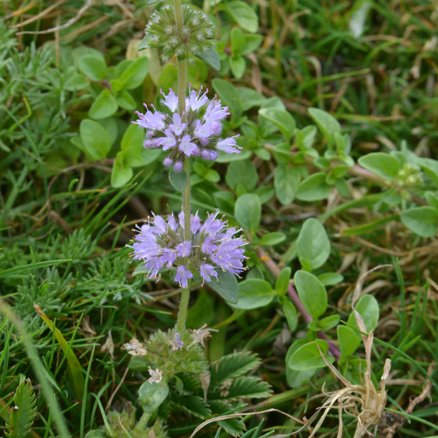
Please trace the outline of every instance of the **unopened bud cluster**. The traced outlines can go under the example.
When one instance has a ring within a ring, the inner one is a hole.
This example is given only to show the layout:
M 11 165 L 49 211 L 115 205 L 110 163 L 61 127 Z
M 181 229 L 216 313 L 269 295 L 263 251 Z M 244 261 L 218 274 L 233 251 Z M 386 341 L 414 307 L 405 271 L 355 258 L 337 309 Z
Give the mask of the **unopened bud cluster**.
M 139 47 L 140 49 L 153 48 L 158 48 L 161 52 L 162 59 L 166 62 L 175 55 L 179 57 L 188 57 L 190 60 L 190 55 L 199 55 L 213 46 L 213 26 L 207 15 L 192 5 L 183 4 L 182 8 L 183 14 L 183 26 L 180 32 L 177 28 L 173 8 L 167 6 L 159 10 L 155 10 L 145 29 L 145 36 Z

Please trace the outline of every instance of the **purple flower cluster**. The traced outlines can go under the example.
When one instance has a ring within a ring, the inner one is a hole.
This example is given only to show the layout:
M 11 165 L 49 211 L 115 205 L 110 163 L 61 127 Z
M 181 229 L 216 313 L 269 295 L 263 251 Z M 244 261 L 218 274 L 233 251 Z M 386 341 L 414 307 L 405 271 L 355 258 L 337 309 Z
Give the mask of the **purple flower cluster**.
M 166 110 L 162 112 L 154 108 L 150 109 L 145 105 L 146 113 L 137 112 L 138 118 L 134 123 L 146 129 L 146 137 L 144 143 L 145 148 L 159 148 L 169 152 L 163 163 L 166 167 L 172 166 L 177 171 L 182 171 L 184 158 L 194 156 L 209 160 L 216 160 L 219 151 L 231 154 L 240 152 L 240 148 L 236 143 L 235 136 L 221 139 L 222 123 L 229 113 L 227 107 L 222 107 L 220 102 L 217 98 L 209 99 L 206 92 L 200 90 L 198 94 L 192 89 L 186 99 L 186 111 L 183 117 L 178 113 L 178 97 L 171 89 L 167 95 L 163 94 L 161 101 Z
M 132 247 L 134 251 L 134 259 L 142 260 L 148 272 L 148 277 L 153 278 L 166 269 L 175 269 L 174 279 L 182 287 L 187 287 L 190 279 L 199 278 L 207 282 L 218 276 L 218 270 L 225 271 L 236 275 L 243 271 L 244 252 L 243 247 L 246 243 L 241 237 L 234 237 L 238 231 L 235 227 L 228 228 L 225 222 L 217 218 L 218 212 L 209 215 L 203 223 L 197 214 L 191 216 L 191 241 L 185 241 L 184 236 L 184 214 L 180 213 L 176 219 L 173 214 L 165 218 L 155 215 L 148 224 L 141 226 Z

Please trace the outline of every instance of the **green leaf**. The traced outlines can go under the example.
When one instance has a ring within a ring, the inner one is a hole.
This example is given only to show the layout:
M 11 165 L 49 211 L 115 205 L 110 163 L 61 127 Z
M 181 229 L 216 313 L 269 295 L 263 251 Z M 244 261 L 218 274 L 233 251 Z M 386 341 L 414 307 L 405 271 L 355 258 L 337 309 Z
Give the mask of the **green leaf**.
M 234 86 L 229 82 L 225 80 L 221 79 L 215 79 L 211 82 L 215 91 L 219 96 L 221 100 L 224 104 L 230 108 L 232 116 L 238 116 L 242 111 L 242 106 L 239 98 L 239 94 Z
M 259 114 L 264 118 L 268 120 L 279 129 L 286 141 L 289 142 L 293 136 L 295 131 L 296 126 L 295 121 L 288 111 L 283 109 L 271 108 L 263 108 L 259 110 Z
M 232 274 L 227 272 L 219 271 L 218 278 L 207 283 L 208 285 L 224 299 L 228 302 L 232 304 L 236 303 L 238 299 L 239 284 L 238 283 L 235 276 Z
M 296 198 L 300 200 L 309 202 L 321 200 L 327 198 L 330 192 L 331 188 L 326 182 L 326 173 L 320 172 L 310 176 L 300 183 L 296 194 Z
M 186 174 L 184 171 L 178 172 L 171 168 L 169 171 L 169 180 L 173 188 L 178 191 L 181 192 L 183 191 L 185 186 L 186 180 Z
M 92 105 L 89 111 L 89 116 L 95 119 L 101 119 L 112 116 L 117 110 L 118 106 L 117 99 L 113 96 L 109 90 L 103 90 L 98 96 Z
M 284 205 L 290 204 L 294 199 L 299 185 L 300 179 L 300 173 L 298 169 L 292 168 L 284 165 L 280 165 L 276 167 L 274 175 L 274 185 L 277 197 L 281 204 Z
M 223 5 L 226 12 L 231 16 L 234 21 L 238 23 L 240 27 L 252 33 L 256 32 L 258 28 L 258 16 L 251 7 L 243 1 L 236 0 L 234 1 L 228 1 Z
M 102 56 L 87 55 L 81 56 L 78 60 L 78 64 L 79 70 L 89 78 L 95 81 L 99 81 L 104 79 L 108 73 L 108 69 L 105 62 L 104 58 Z
M 408 210 L 403 211 L 401 215 L 401 220 L 404 225 L 412 231 L 420 236 L 425 237 L 431 237 L 435 236 L 438 230 L 438 209 L 434 207 L 423 206 L 421 207 L 415 207 Z
M 231 385 L 230 385 L 224 398 L 227 399 L 233 399 L 242 397 L 249 398 L 263 398 L 268 397 L 271 393 L 271 389 L 269 383 L 265 382 L 259 378 L 254 376 L 244 376 L 236 379 L 232 381 Z
M 254 370 L 259 366 L 261 361 L 256 354 L 249 352 L 238 352 L 222 356 L 217 362 L 213 364 L 211 371 L 211 379 L 212 385 L 236 378 L 249 373 L 249 372 Z
M 117 153 L 116 158 L 113 165 L 111 177 L 111 185 L 115 188 L 119 188 L 123 186 L 130 181 L 133 175 L 133 170 L 126 162 L 125 156 L 125 152 L 121 151 Z
M 361 342 L 361 337 L 351 328 L 340 324 L 337 328 L 337 335 L 340 349 L 341 353 L 341 360 L 345 360 L 347 357 L 352 355 L 356 351 L 359 346 Z
M 229 187 L 234 190 L 240 185 L 248 191 L 252 191 L 256 187 L 259 177 L 256 169 L 254 165 L 251 160 L 241 160 L 237 161 L 234 161 L 229 164 L 227 170 L 225 177 L 226 182 Z
M 128 91 L 124 90 L 117 96 L 117 102 L 120 107 L 124 109 L 129 111 L 133 111 L 137 106 L 136 102 L 132 95 L 128 92 Z
M 140 387 L 138 391 L 138 401 L 142 408 L 145 413 L 152 414 L 156 411 L 166 398 L 169 393 L 169 389 L 167 383 L 163 380 L 158 383 L 152 383 L 145 381 Z
M 254 194 L 244 194 L 238 198 L 235 204 L 235 217 L 240 224 L 246 229 L 255 232 L 259 228 L 261 217 L 261 204 L 260 200 L 258 196 Z
M 83 145 L 84 151 L 92 160 L 100 160 L 105 158 L 110 150 L 112 142 L 110 134 L 98 122 L 88 119 L 84 119 L 80 125 L 80 137 Z
M 341 127 L 336 119 L 328 113 L 322 110 L 315 108 L 309 108 L 309 114 L 316 124 L 329 144 L 330 145 L 335 145 L 335 139 L 334 134 L 341 131 Z
M 246 62 L 244 58 L 240 56 L 236 57 L 229 58 L 229 59 L 231 70 L 234 76 L 238 79 L 242 78 L 243 75 L 245 71 L 246 66 Z
M 324 332 L 329 330 L 339 324 L 340 319 L 340 315 L 336 314 L 334 314 L 321 319 L 317 323 L 318 329 Z
M 324 286 L 330 286 L 335 285 L 343 281 L 343 276 L 340 274 L 332 272 L 328 272 L 319 275 L 318 278 Z
M 282 303 L 282 309 L 286 319 L 289 329 L 292 333 L 294 332 L 298 324 L 298 313 L 295 306 L 294 305 L 288 298 L 285 298 Z
M 279 275 L 276 280 L 275 287 L 276 290 L 279 295 L 285 295 L 287 291 L 289 286 L 291 274 L 291 269 L 290 267 L 286 267 L 281 270 L 281 271 Z
M 134 89 L 140 86 L 143 82 L 148 72 L 148 59 L 145 57 L 139 57 L 134 60 L 129 62 L 129 64 L 123 71 L 119 78 L 118 78 L 121 83 L 122 88 L 129 90 Z
M 233 303 L 233 307 L 238 309 L 247 310 L 263 307 L 271 303 L 276 294 L 269 283 L 265 280 L 252 278 L 244 281 L 239 284 L 238 299 L 236 303 Z
M 322 358 L 321 353 L 326 356 L 328 349 L 328 345 L 325 341 L 318 339 L 304 344 L 297 348 L 287 359 L 287 366 L 293 370 L 298 371 L 306 371 L 321 368 L 325 366 L 325 363 Z
M 297 241 L 297 254 L 299 259 L 304 261 L 310 265 L 312 269 L 316 269 L 323 265 L 329 257 L 331 249 L 330 246 L 330 242 L 324 227 L 317 219 L 311 218 L 306 220 L 301 229 Z
M 262 246 L 274 246 L 286 240 L 286 236 L 284 233 L 280 232 L 272 232 L 266 234 L 259 240 L 258 244 Z
M 121 150 L 123 153 L 124 165 L 132 168 L 144 166 L 150 164 L 156 160 L 161 156 L 161 151 L 158 149 L 148 149 L 143 147 L 144 137 L 144 130 L 137 125 L 131 124 L 126 130 L 121 141 Z
M 327 308 L 327 293 L 324 286 L 315 275 L 299 269 L 294 276 L 294 282 L 299 296 L 303 304 L 312 317 L 315 319 L 324 314 Z
M 10 417 L 6 420 L 7 426 L 7 431 L 6 436 L 9 438 L 22 438 L 30 436 L 32 430 L 32 426 L 37 412 L 36 405 L 36 398 L 30 380 L 22 379 L 18 386 L 14 396 L 14 406 L 10 413 Z M 0 410 L 4 408 L 1 404 Z
M 379 318 L 379 305 L 375 297 L 366 293 L 365 295 L 361 296 L 358 302 L 355 307 L 357 311 L 361 316 L 364 322 L 366 328 L 368 332 L 373 331 L 377 326 Z M 359 330 L 353 311 L 348 318 L 347 325 L 354 329 Z
M 258 48 L 261 44 L 263 40 L 263 36 L 261 35 L 246 34 L 245 37 L 245 45 L 241 53 L 241 55 L 245 55 L 253 52 L 258 49 Z
M 383 178 L 389 179 L 393 179 L 398 173 L 400 169 L 400 165 L 397 159 L 389 154 L 377 152 L 378 153 L 371 153 L 359 158 L 358 162 L 361 166 L 375 174 Z
M 231 53 L 233 57 L 237 57 L 241 55 L 244 49 L 246 41 L 245 35 L 244 34 L 240 28 L 235 27 L 231 30 L 230 34 L 231 48 Z
M 220 60 L 218 54 L 216 50 L 212 48 L 209 48 L 202 53 L 198 55 L 199 58 L 214 69 L 216 70 L 220 70 L 220 65 L 221 67 Z

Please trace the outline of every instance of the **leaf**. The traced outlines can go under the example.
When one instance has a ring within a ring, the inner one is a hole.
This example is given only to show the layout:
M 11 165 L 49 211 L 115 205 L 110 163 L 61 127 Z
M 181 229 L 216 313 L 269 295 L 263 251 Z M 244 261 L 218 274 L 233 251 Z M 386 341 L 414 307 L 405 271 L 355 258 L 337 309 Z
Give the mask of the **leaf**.
M 228 389 L 225 399 L 242 398 L 240 397 L 249 398 L 263 398 L 268 397 L 271 393 L 271 388 L 269 383 L 265 382 L 258 377 L 250 376 L 244 376 L 238 378 L 233 381 Z
M 311 117 L 314 121 L 322 133 L 327 142 L 331 145 L 335 145 L 335 139 L 334 135 L 337 131 L 340 134 L 341 128 L 337 120 L 332 116 L 328 113 L 322 110 L 315 108 L 311 108 L 308 110 Z
M 135 100 L 131 94 L 128 91 L 124 90 L 120 92 L 120 93 L 117 97 L 117 102 L 120 107 L 126 110 L 131 111 L 135 110 L 135 109 L 137 105 Z
M 296 169 L 284 165 L 280 165 L 275 169 L 274 178 L 274 185 L 277 197 L 283 206 L 289 204 L 294 200 L 299 184 L 300 180 L 300 172 Z
M 263 108 L 259 110 L 259 114 L 263 117 L 268 120 L 278 128 L 287 142 L 293 137 L 295 130 L 296 126 L 295 121 L 288 111 L 283 109 L 271 108 Z
M 138 400 L 144 412 L 149 414 L 153 414 L 159 407 L 168 396 L 169 390 L 167 383 L 163 380 L 158 383 L 150 383 L 149 381 L 145 381 L 140 387 L 138 391 Z
M 361 342 L 361 337 L 351 328 L 340 324 L 337 328 L 337 335 L 340 349 L 341 353 L 341 360 L 345 360 L 347 357 L 352 355 L 356 351 L 359 346 Z
M 78 64 L 79 70 L 89 78 L 95 81 L 99 81 L 104 79 L 108 73 L 108 69 L 105 62 L 104 58 L 102 56 L 87 55 L 81 56 L 78 60 Z
M 340 274 L 332 272 L 328 272 L 319 275 L 318 278 L 324 286 L 330 286 L 335 285 L 341 282 L 343 282 L 342 281 L 344 277 Z
M 241 55 L 243 51 L 245 46 L 246 40 L 245 36 L 241 29 L 237 27 L 236 27 L 231 30 L 230 35 L 231 49 L 231 53 L 233 57 L 237 57 Z
M 224 104 L 230 108 L 232 116 L 238 116 L 242 111 L 242 106 L 239 97 L 238 93 L 233 85 L 227 81 L 222 79 L 215 79 L 211 82 L 215 91 L 219 96 L 221 100 Z
M 304 344 L 297 348 L 287 359 L 287 366 L 293 370 L 298 371 L 307 371 L 324 367 L 325 363 L 320 354 L 326 355 L 328 350 L 328 345 L 325 341 L 318 339 Z
M 241 160 L 237 161 L 234 161 L 229 164 L 227 170 L 225 177 L 225 180 L 227 184 L 231 189 L 235 190 L 239 185 L 243 187 L 248 191 L 252 191 L 256 187 L 259 177 L 256 169 L 254 165 L 251 160 Z
M 117 153 L 116 158 L 113 165 L 111 177 L 111 186 L 115 188 L 119 188 L 123 186 L 130 181 L 133 175 L 133 171 L 131 167 L 126 164 L 125 153 L 121 151 Z
M 401 220 L 404 225 L 412 231 L 420 236 L 425 237 L 431 237 L 435 236 L 438 231 L 438 209 L 434 207 L 424 206 L 420 207 L 416 207 L 406 210 L 401 213 Z
M 278 295 L 285 295 L 288 289 L 290 281 L 291 273 L 291 269 L 290 267 L 286 267 L 281 270 L 281 271 L 276 280 L 275 287 L 276 290 Z
M 172 402 L 191 414 L 199 418 L 203 419 L 207 418 L 211 416 L 211 411 L 207 403 L 203 398 L 199 396 L 189 395 L 181 396 L 172 394 Z
M 143 82 L 148 72 L 148 59 L 142 56 L 135 59 L 136 60 L 129 61 L 129 65 L 125 68 L 119 78 L 118 78 L 121 83 L 122 88 L 128 90 L 134 89 L 140 86 Z
M 186 183 L 186 174 L 184 171 L 178 172 L 171 168 L 169 172 L 169 180 L 173 188 L 178 191 L 181 192 L 183 191 Z
M 208 285 L 224 299 L 230 303 L 233 304 L 237 302 L 238 298 L 239 285 L 234 275 L 228 272 L 218 271 L 218 278 L 207 283 Z
M 212 48 L 209 48 L 202 53 L 198 55 L 199 58 L 214 69 L 216 70 L 220 70 L 220 66 L 221 66 L 219 57 L 216 50 Z
M 300 183 L 296 194 L 296 198 L 303 201 L 308 201 L 308 202 L 321 200 L 327 198 L 330 192 L 331 188 L 326 182 L 326 173 L 320 172 L 310 176 Z
M 139 167 L 147 165 L 158 159 L 161 155 L 161 149 L 148 149 L 143 146 L 144 140 L 144 130 L 137 125 L 131 124 L 127 129 L 124 134 L 121 141 L 121 149 L 124 153 L 124 162 L 126 166 L 133 167 Z
M 308 263 L 312 270 L 318 268 L 324 264 L 328 258 L 331 250 L 330 246 L 330 242 L 324 227 L 317 219 L 309 218 L 304 223 L 300 231 L 297 241 L 297 254 L 302 265 Z
M 66 360 L 69 373 L 71 377 L 75 394 L 78 399 L 82 399 L 85 383 L 82 367 L 74 352 L 60 330 L 56 327 L 54 322 L 51 321 L 36 303 L 34 307 L 39 316 L 50 330 L 52 332 L 62 351 Z
M 237 199 L 235 206 L 235 217 L 237 220 L 244 228 L 253 232 L 256 232 L 259 227 L 261 218 L 261 204 L 260 200 L 258 196 L 254 194 L 244 194 Z
M 299 269 L 294 276 L 294 282 L 299 296 L 303 304 L 312 317 L 316 319 L 320 316 L 325 313 L 328 304 L 327 295 L 325 288 L 315 275 Z
M 298 313 L 296 308 L 292 302 L 287 298 L 285 298 L 282 304 L 282 309 L 287 321 L 288 326 L 291 333 L 293 333 L 295 330 L 298 324 Z
M 88 119 L 84 119 L 80 125 L 80 135 L 84 149 L 84 151 L 91 159 L 96 160 L 104 159 L 110 150 L 112 142 L 110 135 L 98 122 Z
M 222 357 L 212 366 L 211 375 L 211 379 L 212 385 L 231 379 L 239 377 L 246 374 L 255 369 L 259 366 L 261 361 L 256 354 L 243 351 L 230 354 Z
M 286 240 L 286 236 L 284 233 L 280 232 L 272 232 L 266 234 L 259 240 L 258 244 L 262 246 L 274 246 Z
M 235 78 L 240 79 L 243 75 L 245 71 L 246 66 L 246 62 L 244 58 L 240 56 L 236 57 L 232 57 L 228 59 L 230 64 L 231 70 Z
M 109 90 L 103 90 L 98 96 L 92 105 L 89 111 L 89 116 L 95 119 L 100 119 L 108 117 L 112 115 L 117 111 L 118 105 L 117 101 L 113 95 L 111 94 Z
M 356 310 L 361 316 L 368 332 L 373 331 L 377 326 L 379 318 L 379 305 L 375 297 L 368 294 L 366 294 L 361 296 L 355 307 Z M 348 318 L 347 325 L 354 329 L 359 330 L 353 311 Z
M 224 8 L 227 13 L 238 23 L 240 27 L 252 33 L 256 32 L 258 28 L 258 16 L 250 6 L 242 1 L 236 0 L 234 1 L 228 1 L 224 4 Z
M 368 154 L 358 159 L 359 164 L 366 169 L 379 176 L 386 179 L 393 179 L 398 173 L 400 169 L 400 165 L 397 159 L 389 154 L 377 152 Z
M 247 310 L 258 308 L 270 304 L 276 295 L 270 284 L 266 280 L 252 278 L 244 281 L 239 284 L 238 295 L 238 299 L 236 303 L 233 303 L 233 307 L 238 309 Z
M 14 405 L 11 411 L 10 416 L 6 423 L 8 431 L 6 435 L 9 438 L 24 438 L 30 435 L 35 417 L 37 412 L 36 405 L 36 398 L 30 380 L 22 379 L 14 395 Z

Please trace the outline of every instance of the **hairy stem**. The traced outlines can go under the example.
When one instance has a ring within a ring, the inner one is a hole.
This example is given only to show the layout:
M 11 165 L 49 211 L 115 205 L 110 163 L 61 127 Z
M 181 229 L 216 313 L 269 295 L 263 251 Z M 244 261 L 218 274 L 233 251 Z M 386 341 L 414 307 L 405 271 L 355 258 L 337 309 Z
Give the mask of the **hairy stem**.
M 288 294 L 291 300 L 306 322 L 309 323 L 312 321 L 312 317 L 305 308 L 298 295 L 293 285 L 289 284 L 288 290 Z M 277 265 L 262 248 L 258 248 L 257 251 L 260 258 L 274 275 L 277 276 L 280 274 L 280 269 Z M 340 352 L 337 346 L 328 338 L 326 334 L 322 332 L 318 332 L 318 337 L 327 341 L 329 350 L 333 357 L 338 360 L 340 357 Z
M 185 241 L 191 241 L 191 235 L 190 225 L 191 221 L 191 197 L 190 174 L 190 162 L 186 157 L 184 164 L 184 170 L 186 178 L 182 202 L 182 210 L 184 213 L 184 237 Z M 178 88 L 177 92 L 178 100 L 178 110 L 182 119 L 186 119 L 186 110 L 185 106 L 187 83 L 187 58 L 178 58 L 177 64 L 178 78 Z M 185 329 L 190 296 L 190 287 L 182 289 L 176 325 L 178 332 L 182 333 Z M 183 18 L 181 0 L 173 0 L 176 27 L 179 39 L 182 39 Z

